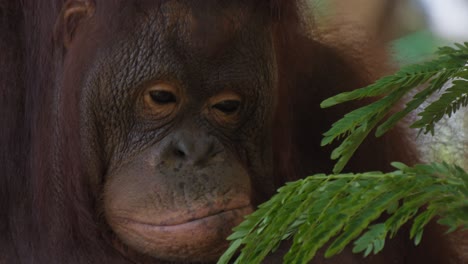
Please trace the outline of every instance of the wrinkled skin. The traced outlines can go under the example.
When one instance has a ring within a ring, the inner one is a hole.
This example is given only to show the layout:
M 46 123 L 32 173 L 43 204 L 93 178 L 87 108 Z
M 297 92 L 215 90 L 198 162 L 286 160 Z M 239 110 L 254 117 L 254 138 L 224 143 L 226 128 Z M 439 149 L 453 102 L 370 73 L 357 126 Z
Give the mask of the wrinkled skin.
M 225 239 L 231 231 L 253 208 L 252 197 L 270 192 L 268 185 L 258 186 L 252 179 L 259 180 L 271 173 L 271 139 L 265 131 L 270 129 L 274 104 L 275 80 L 271 35 L 268 28 L 257 22 L 252 10 L 231 3 L 223 7 L 209 8 L 202 4 L 198 7 L 189 7 L 182 1 L 170 1 L 159 6 L 150 1 L 140 5 L 136 11 L 128 11 L 127 21 L 111 29 L 105 28 L 117 21 L 100 21 L 100 11 L 78 28 L 67 50 L 63 80 L 66 85 L 82 85 L 81 117 L 83 141 L 88 148 L 85 158 L 94 170 L 88 172 L 96 182 L 104 182 L 103 201 L 105 219 L 120 240 L 135 250 L 161 259 L 198 261 L 215 260 L 227 245 Z M 97 46 L 92 54 L 82 54 L 83 46 L 99 45 L 102 40 L 111 43 L 103 47 Z M 100 175 L 102 168 L 94 157 L 104 156 L 106 174 Z M 88 72 L 77 80 L 73 78 L 78 66 Z M 77 63 L 75 55 L 79 53 L 87 59 Z M 205 23 L 218 23 L 216 27 L 206 28 Z

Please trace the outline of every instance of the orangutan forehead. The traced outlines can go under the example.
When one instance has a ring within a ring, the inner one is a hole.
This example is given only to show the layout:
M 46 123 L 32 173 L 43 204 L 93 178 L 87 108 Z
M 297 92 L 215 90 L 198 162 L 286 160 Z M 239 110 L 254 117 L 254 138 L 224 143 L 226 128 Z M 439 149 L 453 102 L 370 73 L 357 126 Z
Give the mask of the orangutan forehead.
M 235 36 L 243 31 L 248 30 L 252 16 L 252 9 L 247 6 L 234 3 L 221 4 L 214 1 L 168 1 L 161 4 L 157 9 L 150 12 L 151 16 L 150 21 L 156 18 L 156 30 L 160 33 L 171 34 L 177 34 L 177 39 L 189 48 L 199 51 L 212 51 L 217 48 L 221 48 Z M 154 26 L 154 21 L 150 26 Z
M 227 33 L 231 33 L 241 28 L 246 22 L 247 18 L 251 15 L 248 7 L 244 5 L 230 5 L 212 4 L 218 6 L 212 6 L 202 3 L 197 5 L 176 1 L 169 1 L 160 5 L 157 15 L 163 16 L 168 27 L 182 25 L 193 32 L 197 32 L 203 29 L 223 30 Z M 219 31 L 218 34 L 223 32 Z

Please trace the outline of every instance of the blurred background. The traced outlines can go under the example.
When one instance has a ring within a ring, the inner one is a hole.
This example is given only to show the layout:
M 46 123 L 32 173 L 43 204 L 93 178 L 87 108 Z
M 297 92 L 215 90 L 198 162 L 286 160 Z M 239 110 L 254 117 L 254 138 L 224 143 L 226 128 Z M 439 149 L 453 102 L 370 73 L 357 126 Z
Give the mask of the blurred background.
M 432 54 L 438 46 L 451 44 L 455 42 L 461 42 L 468 41 L 468 0 L 309 0 L 315 11 L 315 18 L 318 25 L 348 24 L 360 28 L 364 31 L 382 38 L 390 42 L 394 53 L 395 60 L 402 65 L 423 60 Z
M 403 66 L 409 64 L 422 62 L 431 58 L 439 46 L 452 45 L 456 42 L 468 42 L 468 0 L 308 0 L 314 10 L 314 20 L 318 27 L 324 28 L 337 26 L 345 29 L 345 33 L 352 35 L 348 38 L 377 38 L 390 45 L 393 60 L 396 65 Z M 455 163 L 468 171 L 468 108 L 463 108 L 450 118 L 444 118 L 436 125 L 435 136 L 420 134 L 416 141 L 422 155 L 423 162 L 440 161 Z M 418 116 L 412 116 L 415 121 Z M 415 135 L 419 132 L 415 129 Z M 356 34 L 365 34 L 356 36 Z M 446 86 L 450 86 L 449 82 Z

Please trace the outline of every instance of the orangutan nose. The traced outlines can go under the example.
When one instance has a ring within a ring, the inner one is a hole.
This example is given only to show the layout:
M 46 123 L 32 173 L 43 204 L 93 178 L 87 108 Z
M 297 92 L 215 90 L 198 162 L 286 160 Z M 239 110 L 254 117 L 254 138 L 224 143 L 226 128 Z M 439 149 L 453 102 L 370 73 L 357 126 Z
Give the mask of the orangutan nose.
M 193 165 L 197 165 L 204 164 L 208 162 L 219 153 L 220 154 L 218 141 L 213 136 L 203 133 L 195 133 L 188 131 L 181 131 L 173 136 L 173 140 L 169 147 L 170 148 L 169 152 L 173 155 L 169 155 L 176 160 L 181 160 L 185 162 Z

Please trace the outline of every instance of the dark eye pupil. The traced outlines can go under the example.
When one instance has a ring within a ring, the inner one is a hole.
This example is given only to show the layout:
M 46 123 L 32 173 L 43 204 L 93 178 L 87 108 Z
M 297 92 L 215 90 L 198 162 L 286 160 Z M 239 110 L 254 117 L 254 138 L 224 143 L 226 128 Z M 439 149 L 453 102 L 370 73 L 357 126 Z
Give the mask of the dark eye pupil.
M 223 112 L 227 114 L 231 114 L 237 111 L 240 105 L 240 101 L 234 100 L 227 100 L 223 101 L 212 106 L 214 108 Z
M 166 91 L 150 91 L 150 94 L 151 98 L 155 103 L 160 104 L 166 104 L 176 102 L 176 98 L 174 94 L 170 92 Z

